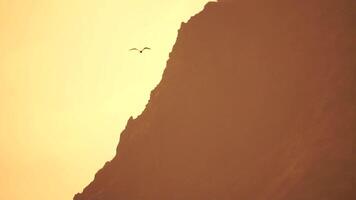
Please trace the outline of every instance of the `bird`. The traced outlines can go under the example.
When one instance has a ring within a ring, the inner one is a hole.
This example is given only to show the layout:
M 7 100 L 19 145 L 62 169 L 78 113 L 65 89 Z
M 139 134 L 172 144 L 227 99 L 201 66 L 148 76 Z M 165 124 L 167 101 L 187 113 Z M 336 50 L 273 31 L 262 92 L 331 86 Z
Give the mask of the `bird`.
M 147 49 L 147 50 L 151 50 L 151 48 L 147 47 L 145 47 L 141 50 L 140 50 L 136 48 L 129 49 L 131 50 L 129 51 L 136 50 L 140 52 L 138 53 L 143 53 L 143 51 Z

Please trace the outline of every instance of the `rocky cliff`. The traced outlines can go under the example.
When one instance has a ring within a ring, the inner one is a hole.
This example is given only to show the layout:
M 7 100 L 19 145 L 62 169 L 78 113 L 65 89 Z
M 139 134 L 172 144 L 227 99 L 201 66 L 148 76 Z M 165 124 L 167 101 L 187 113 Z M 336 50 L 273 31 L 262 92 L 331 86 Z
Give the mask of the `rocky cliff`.
M 354 147 L 356 136 L 356 78 L 355 3 L 351 0 L 278 0 L 273 1 L 255 0 L 222 0 L 217 3 L 208 3 L 203 11 L 181 26 L 177 40 L 160 83 L 152 92 L 150 100 L 142 114 L 136 119 L 131 118 L 122 134 L 115 158 L 106 164 L 96 175 L 94 181 L 87 186 L 82 193 L 75 195 L 74 200 L 259 200 L 339 200 L 356 199 L 355 185 L 356 163 Z

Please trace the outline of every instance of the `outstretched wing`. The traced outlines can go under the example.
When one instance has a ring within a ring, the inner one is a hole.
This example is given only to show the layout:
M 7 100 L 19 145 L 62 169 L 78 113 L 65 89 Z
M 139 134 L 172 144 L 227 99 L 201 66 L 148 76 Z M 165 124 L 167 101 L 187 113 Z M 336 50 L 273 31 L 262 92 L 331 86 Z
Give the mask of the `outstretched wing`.
M 145 47 L 141 50 L 144 51 L 145 49 L 150 50 L 152 49 L 148 47 Z
M 130 51 L 135 50 L 139 51 L 139 49 L 135 48 L 131 48 Z

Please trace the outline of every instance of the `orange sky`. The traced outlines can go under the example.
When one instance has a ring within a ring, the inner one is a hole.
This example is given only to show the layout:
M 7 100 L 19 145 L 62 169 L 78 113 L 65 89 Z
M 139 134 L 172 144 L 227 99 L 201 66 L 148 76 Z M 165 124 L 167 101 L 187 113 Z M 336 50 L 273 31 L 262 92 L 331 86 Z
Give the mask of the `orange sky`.
M 93 179 L 94 173 L 113 157 L 120 133 L 129 117 L 138 115 L 145 106 L 150 92 L 159 81 L 170 51 L 174 43 L 181 22 L 188 20 L 190 16 L 200 11 L 208 0 L 102 0 L 98 1 L 76 0 L 0 0 L 0 141 L 0 199 L 23 200 L 61 200 L 70 199 Z M 141 47 L 147 45 L 153 49 L 141 55 L 127 51 L 132 47 Z

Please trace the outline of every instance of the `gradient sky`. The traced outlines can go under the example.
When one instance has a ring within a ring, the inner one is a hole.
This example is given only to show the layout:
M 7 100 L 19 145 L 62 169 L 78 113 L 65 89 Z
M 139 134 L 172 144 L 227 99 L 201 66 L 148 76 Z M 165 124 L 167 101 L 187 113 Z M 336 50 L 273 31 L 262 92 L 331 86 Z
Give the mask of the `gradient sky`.
M 137 116 L 143 109 L 149 97 L 150 92 L 160 80 L 169 53 L 175 41 L 180 24 L 202 9 L 207 0 L 100 0 L 95 1 L 81 0 L 0 0 L 0 199 L 19 200 L 61 200 L 70 199 L 93 179 L 95 172 L 114 156 L 120 134 L 130 116 Z M 141 55 L 127 50 L 133 47 L 142 47 L 147 45 L 153 48 Z

